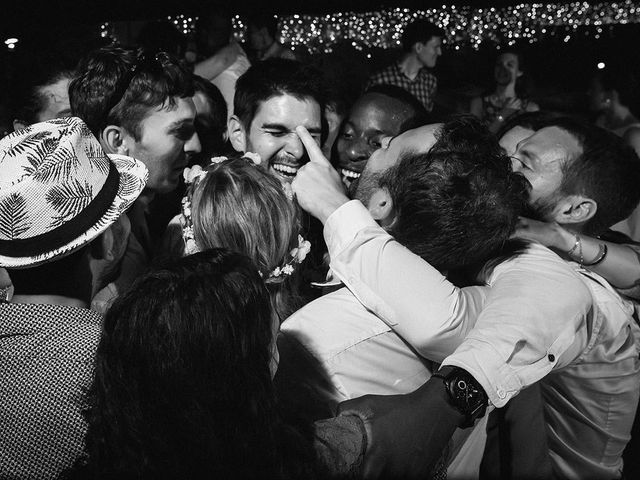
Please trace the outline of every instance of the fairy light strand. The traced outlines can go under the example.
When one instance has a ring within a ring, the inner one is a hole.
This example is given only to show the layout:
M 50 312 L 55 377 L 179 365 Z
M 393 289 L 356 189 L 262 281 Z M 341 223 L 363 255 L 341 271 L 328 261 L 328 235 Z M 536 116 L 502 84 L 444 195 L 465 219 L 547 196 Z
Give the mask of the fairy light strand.
M 640 23 L 640 3 L 629 0 L 619 2 L 590 4 L 586 2 L 559 3 L 547 4 L 537 3 L 500 7 L 475 8 L 468 6 L 443 5 L 439 7 L 422 10 L 413 10 L 406 8 L 396 8 L 370 12 L 343 12 L 320 15 L 300 14 L 278 16 L 281 41 L 293 49 L 304 48 L 312 54 L 330 52 L 338 43 L 346 43 L 361 51 L 395 48 L 400 46 L 401 35 L 405 25 L 419 18 L 425 18 L 442 27 L 446 33 L 445 43 L 456 49 L 468 47 L 478 49 L 483 43 L 498 44 L 533 43 L 545 38 L 554 37 L 562 39 L 567 42 L 581 35 L 597 39 L 617 25 L 635 24 Z M 193 32 L 197 18 L 183 15 L 167 17 L 181 33 L 187 35 Z M 232 22 L 234 37 L 241 42 L 245 39 L 246 23 L 240 15 L 233 15 Z M 102 36 L 112 36 L 112 26 L 105 22 L 101 27 Z

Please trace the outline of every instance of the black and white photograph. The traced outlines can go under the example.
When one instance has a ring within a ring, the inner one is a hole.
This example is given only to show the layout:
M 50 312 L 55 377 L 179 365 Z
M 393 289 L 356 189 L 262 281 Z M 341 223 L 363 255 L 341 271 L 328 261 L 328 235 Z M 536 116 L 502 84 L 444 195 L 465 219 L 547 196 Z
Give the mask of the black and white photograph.
M 438 0 L 181 0 L 24 0 L 3 6 L 0 16 L 0 480 L 631 480 L 640 478 L 640 50 L 640 1 Z

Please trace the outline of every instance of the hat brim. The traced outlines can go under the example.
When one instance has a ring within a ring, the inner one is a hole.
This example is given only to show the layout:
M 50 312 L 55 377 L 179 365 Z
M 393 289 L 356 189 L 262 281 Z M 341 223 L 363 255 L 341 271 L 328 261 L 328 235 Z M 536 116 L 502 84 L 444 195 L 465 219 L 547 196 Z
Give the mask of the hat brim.
M 106 154 L 116 167 L 120 175 L 118 189 L 113 202 L 102 217 L 90 228 L 86 232 L 63 246 L 36 256 L 24 257 L 9 257 L 0 255 L 0 267 L 13 268 L 30 268 L 63 257 L 86 245 L 100 235 L 131 207 L 145 187 L 148 175 L 147 169 L 143 163 L 131 157 L 114 154 Z

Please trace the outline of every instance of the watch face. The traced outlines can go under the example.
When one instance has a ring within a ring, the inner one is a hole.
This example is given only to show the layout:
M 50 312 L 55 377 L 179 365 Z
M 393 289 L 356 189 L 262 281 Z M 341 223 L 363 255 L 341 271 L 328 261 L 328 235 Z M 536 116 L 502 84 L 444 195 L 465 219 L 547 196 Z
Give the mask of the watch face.
M 461 414 L 465 416 L 465 421 L 459 426 L 463 429 L 474 425 L 475 420 L 484 416 L 488 402 L 488 398 L 483 388 L 470 373 L 461 368 L 448 365 L 441 368 L 433 375 L 442 379 L 448 394 L 450 404 L 456 408 Z
M 487 397 L 483 389 L 471 375 L 460 369 L 448 377 L 448 388 L 452 402 L 454 403 L 457 409 L 467 417 L 468 421 L 466 426 L 472 425 L 474 420 L 483 416 L 487 405 Z
M 454 390 L 455 396 L 460 402 L 460 405 L 467 409 L 473 409 L 474 399 L 478 398 L 477 397 L 478 390 L 472 386 L 468 379 L 460 376 L 457 376 L 452 379 L 452 386 Z

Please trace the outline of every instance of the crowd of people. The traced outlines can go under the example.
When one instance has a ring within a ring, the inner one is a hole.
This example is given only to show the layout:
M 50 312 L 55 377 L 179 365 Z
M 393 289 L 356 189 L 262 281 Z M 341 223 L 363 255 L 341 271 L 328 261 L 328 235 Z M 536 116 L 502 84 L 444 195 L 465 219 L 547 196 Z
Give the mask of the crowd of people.
M 541 478 L 602 479 L 631 478 L 640 385 L 640 206 L 640 168 L 635 78 L 629 73 L 595 75 L 590 93 L 597 116 L 595 122 L 541 109 L 521 85 L 525 67 L 520 52 L 503 49 L 497 53 L 493 88 L 470 102 L 467 113 L 443 118 L 435 104 L 438 82 L 433 69 L 442 53 L 443 30 L 422 18 L 405 27 L 399 59 L 364 82 L 357 98 L 341 95 L 318 66 L 279 43 L 273 17 L 250 17 L 245 46 L 232 39 L 229 22 L 202 15 L 194 42 L 178 52 L 114 44 L 91 50 L 73 69 L 56 67 L 18 89 L 12 109 L 13 132 L 0 139 L 0 479 L 283 478 Z

